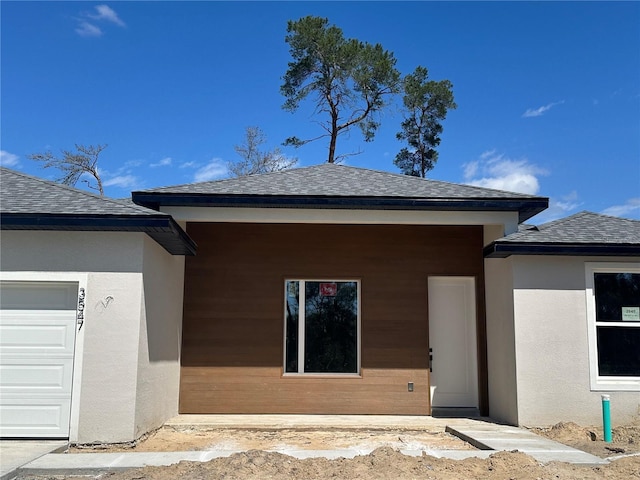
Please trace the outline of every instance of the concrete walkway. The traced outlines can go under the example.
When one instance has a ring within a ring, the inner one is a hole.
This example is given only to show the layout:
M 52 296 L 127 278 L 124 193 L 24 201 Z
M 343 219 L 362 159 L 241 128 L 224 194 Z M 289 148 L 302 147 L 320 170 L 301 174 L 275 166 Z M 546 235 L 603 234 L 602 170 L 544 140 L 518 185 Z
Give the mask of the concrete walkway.
M 605 464 L 609 461 L 585 452 L 548 439 L 521 428 L 487 423 L 483 425 L 454 426 L 447 426 L 446 431 L 468 442 L 477 448 L 486 451 L 508 451 L 517 450 L 531 456 L 542 463 L 557 461 L 576 464 L 593 465 Z
M 305 416 L 284 415 L 234 416 L 190 415 L 173 418 L 165 425 L 175 428 L 196 429 L 201 428 L 287 429 L 292 428 L 317 429 L 385 429 L 404 428 L 446 431 L 469 442 L 480 450 L 399 450 L 406 455 L 420 456 L 424 453 L 438 458 L 461 459 L 472 457 L 485 458 L 499 450 L 511 451 L 516 450 L 526 453 L 542 463 L 557 461 L 585 465 L 599 465 L 608 463 L 606 460 L 546 439 L 523 429 L 491 423 L 486 419 L 380 416 Z M 54 454 L 45 455 L 19 468 L 18 475 L 97 475 L 104 472 L 148 466 L 165 466 L 184 461 L 194 461 L 205 462 L 215 458 L 226 457 L 240 452 L 236 450 L 214 450 L 210 451 L 106 453 Z M 287 448 L 283 450 L 274 450 L 300 459 L 317 457 L 334 458 L 350 458 L 371 453 L 372 449 L 312 450 Z
M 50 441 L 28 440 L 0 440 L 0 480 L 7 480 L 15 477 L 15 472 L 17 468 L 27 463 L 29 463 L 42 456 L 58 450 L 65 450 L 67 446 L 67 441 Z

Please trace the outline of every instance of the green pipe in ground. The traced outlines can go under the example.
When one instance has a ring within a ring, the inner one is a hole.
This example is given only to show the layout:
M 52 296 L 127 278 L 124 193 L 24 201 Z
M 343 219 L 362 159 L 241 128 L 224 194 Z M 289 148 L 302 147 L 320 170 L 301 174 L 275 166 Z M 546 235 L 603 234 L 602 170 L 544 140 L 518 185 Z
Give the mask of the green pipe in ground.
M 602 399 L 603 424 L 604 438 L 605 443 L 611 443 L 612 441 L 611 418 L 610 409 L 610 396 L 605 394 L 601 395 Z

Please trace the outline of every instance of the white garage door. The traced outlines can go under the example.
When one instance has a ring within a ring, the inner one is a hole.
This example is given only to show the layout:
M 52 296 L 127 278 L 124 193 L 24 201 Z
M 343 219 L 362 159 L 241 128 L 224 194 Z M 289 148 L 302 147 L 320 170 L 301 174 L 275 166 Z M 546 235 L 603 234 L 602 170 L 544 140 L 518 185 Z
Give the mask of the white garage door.
M 0 287 L 0 437 L 39 438 L 68 438 L 69 432 L 73 366 L 76 324 L 76 309 L 78 285 L 73 283 L 28 282 L 1 282 Z

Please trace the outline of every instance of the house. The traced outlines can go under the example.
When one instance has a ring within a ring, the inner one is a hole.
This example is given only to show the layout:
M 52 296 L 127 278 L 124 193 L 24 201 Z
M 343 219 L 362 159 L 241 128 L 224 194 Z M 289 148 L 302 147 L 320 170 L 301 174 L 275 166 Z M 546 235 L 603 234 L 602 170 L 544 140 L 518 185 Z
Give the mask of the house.
M 2 228 L 0 258 L 0 434 L 4 437 L 68 438 L 73 442 L 115 442 L 135 439 L 176 413 L 179 375 L 180 329 L 182 311 L 184 256 L 195 253 L 195 245 L 171 216 L 128 203 L 104 198 L 2 168 L 0 172 L 0 223 Z
M 565 420 L 594 425 L 600 418 L 600 393 L 611 393 L 613 420 L 622 423 L 638 417 L 640 405 L 640 317 L 640 222 L 584 213 L 537 228 L 523 224 L 549 205 L 545 198 L 329 164 L 268 174 L 133 192 L 133 203 L 102 198 L 4 169 L 0 173 L 2 317 L 0 321 L 2 366 L 12 381 L 0 379 L 2 436 L 65 436 L 75 443 L 131 441 L 178 413 L 290 413 L 423 415 L 458 407 L 512 424 L 543 425 Z M 64 316 L 67 322 L 54 341 L 41 331 Z M 20 409 L 28 396 L 33 406 Z M 59 357 L 56 367 L 45 364 Z
M 495 241 L 485 248 L 485 272 L 487 287 L 487 339 L 489 352 L 490 390 L 494 392 L 491 405 L 494 416 L 510 423 L 528 425 L 551 425 L 567 419 L 583 425 L 599 425 L 601 394 L 610 394 L 614 421 L 622 424 L 640 420 L 640 221 L 582 212 L 577 214 L 536 227 L 521 226 L 520 230 Z

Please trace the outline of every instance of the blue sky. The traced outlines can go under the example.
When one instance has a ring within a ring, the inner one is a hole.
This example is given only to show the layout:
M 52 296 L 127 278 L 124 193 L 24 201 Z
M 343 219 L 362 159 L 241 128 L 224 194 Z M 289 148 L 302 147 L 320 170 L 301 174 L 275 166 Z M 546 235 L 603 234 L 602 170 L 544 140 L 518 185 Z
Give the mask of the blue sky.
M 318 135 L 312 104 L 305 104 L 295 113 L 284 112 L 279 88 L 290 58 L 285 38 L 287 21 L 307 15 L 322 16 L 343 29 L 345 36 L 380 44 L 395 54 L 398 70 L 407 75 L 419 64 L 428 68 L 431 80 L 451 79 L 458 108 L 445 121 L 439 160 L 429 178 L 549 196 L 551 208 L 533 220 L 538 223 L 584 210 L 640 219 L 640 2 L 490 2 L 1 2 L 1 163 L 6 166 L 52 180 L 57 174 L 26 158 L 31 153 L 73 148 L 74 143 L 110 145 L 101 155 L 100 171 L 109 196 L 124 197 L 132 190 L 226 177 L 226 163 L 238 157 L 233 146 L 242 142 L 246 126 L 260 126 L 268 138 L 267 148 L 274 148 L 292 134 L 303 138 Z M 374 142 L 364 143 L 358 129 L 338 141 L 338 153 L 364 152 L 345 161 L 350 165 L 398 173 L 392 160 L 403 145 L 395 137 L 402 119 L 396 99 L 385 112 Z M 298 149 L 282 148 L 286 155 L 298 158 L 301 167 L 326 161 L 327 142 L 320 141 Z

